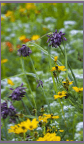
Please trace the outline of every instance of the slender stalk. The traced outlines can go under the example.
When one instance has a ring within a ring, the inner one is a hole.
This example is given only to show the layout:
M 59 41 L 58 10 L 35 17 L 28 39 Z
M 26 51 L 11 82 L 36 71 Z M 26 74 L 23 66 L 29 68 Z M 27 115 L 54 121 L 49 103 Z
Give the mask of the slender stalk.
M 37 109 L 36 104 L 32 90 L 27 76 L 26 77 L 26 72 L 25 71 L 23 58 L 21 56 L 21 60 L 22 68 L 25 78 L 27 82 L 27 84 L 29 87 L 30 92 L 31 92 L 34 103 L 36 111 L 36 117 L 37 115 Z
M 51 111 L 49 103 L 46 98 L 45 92 L 43 87 L 42 86 L 40 87 L 42 92 L 43 92 L 44 97 L 47 103 L 49 110 L 48 111 L 48 113 L 50 109 L 50 114 L 51 112 Z M 30 60 L 32 64 L 33 69 L 36 75 L 36 77 L 39 81 L 39 78 L 36 72 L 33 62 L 31 57 L 30 56 Z
M 63 40 L 64 51 L 65 53 L 65 62 L 66 74 L 66 78 L 68 78 L 68 73 L 67 60 L 67 54 L 64 42 Z
M 30 114 L 30 112 L 26 105 L 25 104 L 23 100 L 21 100 L 23 106 L 28 114 Z

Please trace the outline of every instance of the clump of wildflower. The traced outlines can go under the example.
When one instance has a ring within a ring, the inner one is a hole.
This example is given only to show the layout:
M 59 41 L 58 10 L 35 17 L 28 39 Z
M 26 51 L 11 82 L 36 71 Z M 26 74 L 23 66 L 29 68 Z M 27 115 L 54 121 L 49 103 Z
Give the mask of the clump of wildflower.
M 14 85 L 13 81 L 11 79 L 7 79 L 7 83 L 11 85 Z
M 56 133 L 46 133 L 44 137 L 40 137 L 36 140 L 39 141 L 60 141 L 61 139 L 61 137 L 60 136 L 56 136 Z
M 26 57 L 29 56 L 30 53 L 32 53 L 31 49 L 24 44 L 23 44 L 21 48 L 19 49 L 17 54 L 20 56 Z
M 9 60 L 7 59 L 2 59 L 1 62 L 1 64 L 5 63 Z
M 11 126 L 9 130 L 7 131 L 10 133 L 17 133 L 15 134 L 25 133 L 29 130 L 33 130 L 37 128 L 38 124 L 38 121 L 35 119 L 34 118 L 31 122 L 28 118 L 26 121 L 21 122 L 21 123 L 14 126 Z
M 69 81 L 66 77 L 66 81 L 61 82 L 63 83 L 63 87 L 67 90 L 68 90 L 69 85 L 73 84 L 73 81 L 69 82 Z
M 15 122 L 16 120 L 17 115 L 16 117 L 16 115 L 17 113 L 15 109 L 11 103 L 9 107 L 7 103 L 8 102 L 4 102 L 2 103 L 1 104 L 1 115 L 3 119 L 6 119 L 9 115 L 10 117 L 10 121 Z
M 71 87 L 77 92 L 82 92 L 83 91 L 83 87 L 80 88 L 76 87 Z
M 12 98 L 12 100 L 17 100 L 18 101 L 22 99 L 23 96 L 24 98 L 24 96 L 26 92 L 26 91 L 23 90 L 27 88 L 21 87 L 23 86 L 23 82 L 21 85 L 22 86 L 17 87 L 14 91 L 11 87 L 10 90 L 13 90 L 12 94 L 8 97 Z
M 53 31 L 53 34 L 47 35 L 49 37 L 47 41 L 47 43 L 50 42 L 49 45 L 50 46 L 57 48 L 59 46 L 60 46 L 64 39 L 65 41 L 68 40 L 64 37 L 62 36 L 66 34 L 61 32 L 61 30 L 58 34 L 56 29 L 54 33 Z
M 40 36 L 38 35 L 34 35 L 30 38 L 33 40 L 36 40 L 40 38 Z
M 59 117 L 60 116 L 55 116 L 52 114 L 43 114 L 43 116 L 44 116 L 48 119 L 58 119 Z
M 58 92 L 58 95 L 54 95 L 54 99 L 61 98 L 67 96 L 67 93 L 64 91 L 60 92 Z
M 37 88 L 41 86 L 43 87 L 43 82 L 41 80 L 37 80 L 38 86 L 37 84 Z

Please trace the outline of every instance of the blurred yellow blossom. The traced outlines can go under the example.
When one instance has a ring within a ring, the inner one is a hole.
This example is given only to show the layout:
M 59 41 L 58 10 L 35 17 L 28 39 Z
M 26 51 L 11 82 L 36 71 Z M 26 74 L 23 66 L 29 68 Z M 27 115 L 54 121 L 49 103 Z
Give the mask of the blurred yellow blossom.
M 5 63 L 9 60 L 7 59 L 2 59 L 1 61 L 1 65 L 3 63 Z
M 58 56 L 55 56 L 54 59 L 55 62 L 57 62 Z
M 13 12 L 11 11 L 6 11 L 8 12 L 4 15 L 7 17 L 9 17 L 13 15 Z
M 35 9 L 35 7 L 36 7 L 34 3 L 26 3 L 26 9 L 29 10 Z
M 13 81 L 11 79 L 7 79 L 7 83 L 11 85 L 14 85 Z
M 38 35 L 34 35 L 30 38 L 33 40 L 36 40 L 40 38 L 40 36 Z
M 27 36 L 23 35 L 19 37 L 19 40 L 22 41 L 26 39 L 26 37 Z
M 83 87 L 80 88 L 76 87 L 72 87 L 76 92 L 80 92 L 83 91 Z

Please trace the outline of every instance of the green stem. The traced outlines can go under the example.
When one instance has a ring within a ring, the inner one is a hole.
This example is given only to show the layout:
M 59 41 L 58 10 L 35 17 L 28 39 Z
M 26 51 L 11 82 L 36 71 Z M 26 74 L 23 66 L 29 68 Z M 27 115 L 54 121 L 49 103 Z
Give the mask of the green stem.
M 37 109 L 35 99 L 31 88 L 27 75 L 26 77 L 26 72 L 25 71 L 23 58 L 21 56 L 21 60 L 22 68 L 25 78 L 27 82 L 27 84 L 29 87 L 30 92 L 31 92 L 34 103 L 36 111 L 36 117 L 37 115 Z
M 45 91 L 44 93 L 44 88 L 42 86 L 40 87 L 42 92 L 43 92 L 44 97 L 47 103 L 49 109 L 48 111 L 48 113 L 50 109 L 50 114 L 51 112 L 51 111 L 49 103 L 46 98 Z M 39 81 L 39 78 L 36 72 L 33 62 L 31 57 L 30 56 L 30 60 L 32 64 L 33 69 L 36 75 L 36 77 Z
M 67 54 L 64 42 L 63 40 L 64 51 L 65 53 L 65 62 L 66 74 L 66 78 L 68 78 L 68 73 L 67 60 Z

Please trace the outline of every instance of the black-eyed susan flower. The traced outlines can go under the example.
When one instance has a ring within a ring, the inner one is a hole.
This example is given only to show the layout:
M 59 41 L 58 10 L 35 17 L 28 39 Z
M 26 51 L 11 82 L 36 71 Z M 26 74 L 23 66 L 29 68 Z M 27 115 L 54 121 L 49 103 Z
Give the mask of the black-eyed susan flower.
M 67 96 L 67 93 L 64 91 L 60 92 L 58 92 L 58 95 L 54 95 L 54 99 L 61 98 Z
M 83 91 L 83 87 L 80 88 L 76 87 L 71 87 L 77 92 L 82 92 Z
M 58 71 L 56 72 L 66 71 L 65 66 L 60 66 L 56 65 L 55 67 L 51 67 L 53 68 L 49 71 Z
M 30 119 L 27 119 L 26 123 L 27 125 L 27 127 L 30 131 L 37 128 L 38 126 L 39 121 L 35 120 L 37 119 L 35 117 L 31 122 Z

